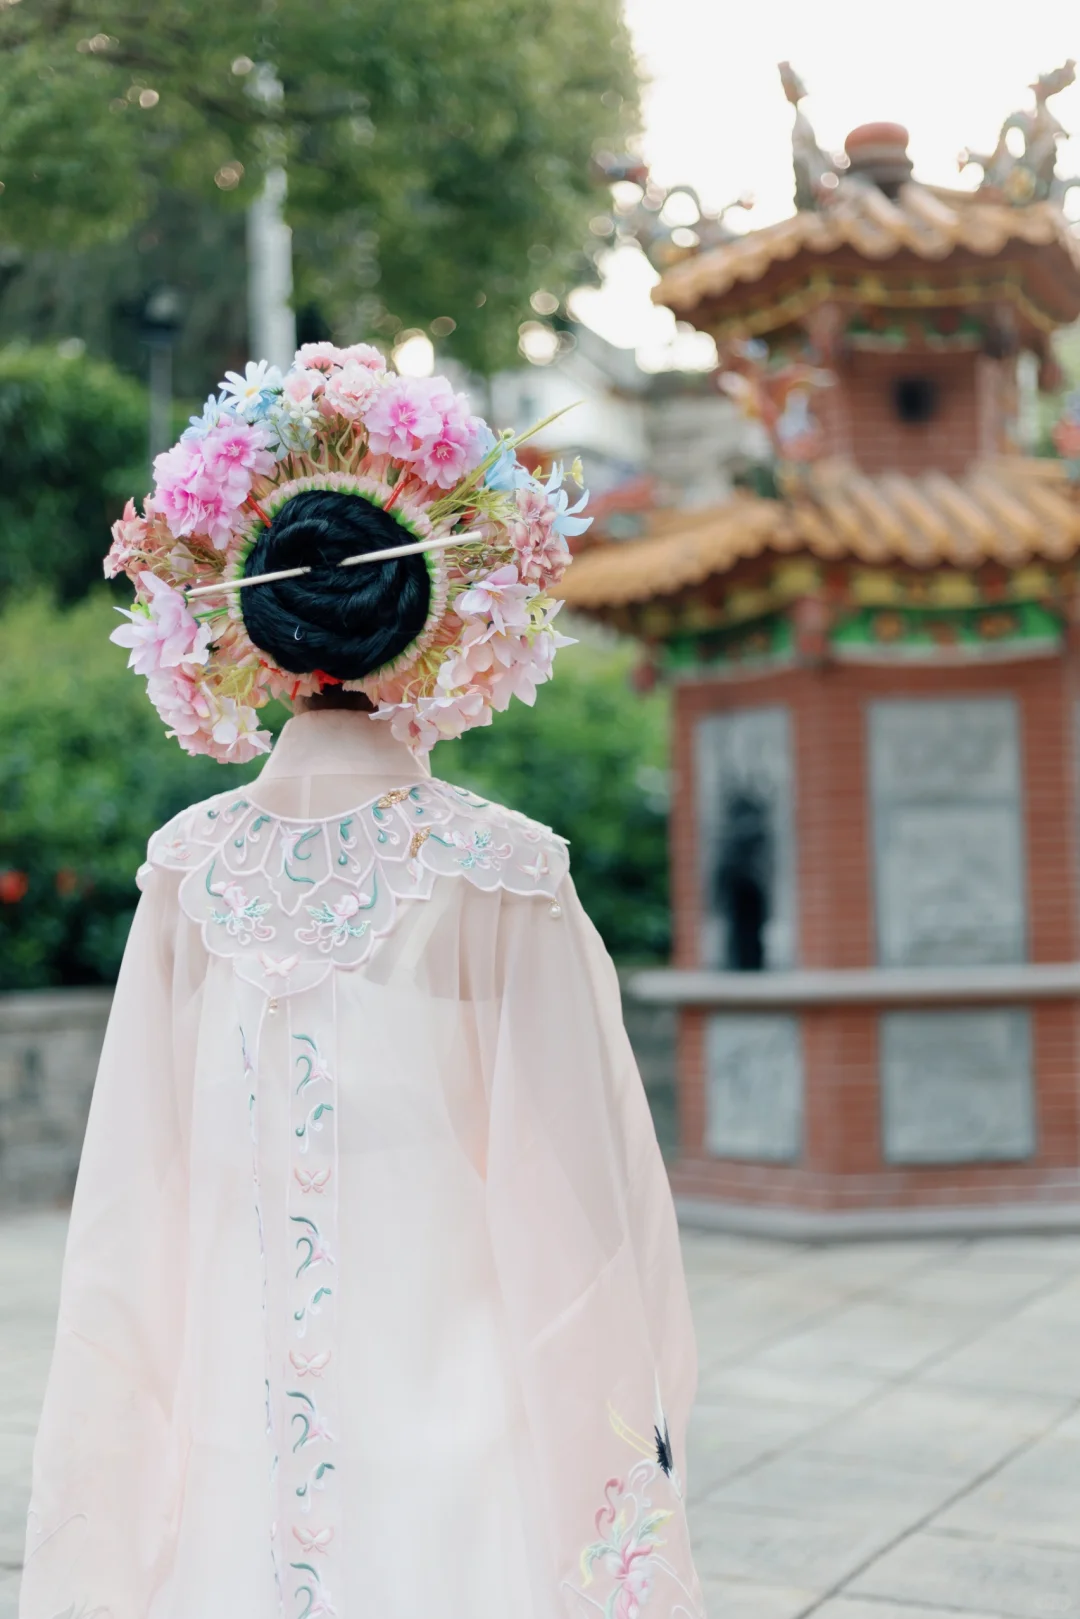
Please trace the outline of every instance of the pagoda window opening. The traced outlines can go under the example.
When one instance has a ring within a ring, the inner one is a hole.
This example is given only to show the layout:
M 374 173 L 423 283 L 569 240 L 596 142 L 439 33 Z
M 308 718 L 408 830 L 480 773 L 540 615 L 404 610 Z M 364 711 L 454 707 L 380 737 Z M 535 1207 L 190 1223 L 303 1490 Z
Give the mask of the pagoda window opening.
M 893 402 L 897 418 L 906 425 L 918 425 L 931 421 L 938 412 L 939 392 L 936 382 L 926 377 L 900 377 L 893 384 Z
M 716 898 L 725 933 L 725 964 L 730 971 L 763 971 L 766 965 L 765 930 L 770 917 L 774 845 L 772 818 L 769 805 L 759 793 L 739 787 L 728 794 L 723 806 L 716 873 Z

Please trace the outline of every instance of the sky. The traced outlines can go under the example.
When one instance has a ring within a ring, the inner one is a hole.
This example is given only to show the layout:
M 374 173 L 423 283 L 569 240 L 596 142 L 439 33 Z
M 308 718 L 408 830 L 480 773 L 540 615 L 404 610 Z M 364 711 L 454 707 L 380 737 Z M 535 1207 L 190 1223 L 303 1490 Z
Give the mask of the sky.
M 708 207 L 718 207 L 749 191 L 756 199 L 753 210 L 728 216 L 733 228 L 755 228 L 791 213 L 790 107 L 783 95 L 775 64 L 788 58 L 810 91 L 804 106 L 823 148 L 841 150 L 846 133 L 863 122 L 900 121 L 911 131 L 910 150 L 917 177 L 935 184 L 971 187 L 979 171 L 957 172 L 960 149 L 992 150 L 1005 115 L 1032 102 L 1029 86 L 1038 74 L 1080 55 L 1080 7 L 1075 0 L 1029 0 L 973 5 L 963 0 L 904 0 L 904 4 L 874 5 L 857 0 L 625 0 L 625 10 L 645 80 L 642 150 L 659 184 L 690 183 Z M 654 370 L 675 361 L 709 363 L 699 338 L 677 338 L 671 313 L 650 306 L 648 293 L 655 275 L 641 255 L 628 249 L 609 260 L 604 289 L 575 294 L 574 313 L 618 345 L 637 348 L 641 363 Z M 1080 83 L 1050 103 L 1061 124 L 1080 135 Z M 1080 173 L 1080 138 L 1074 138 L 1059 148 L 1059 173 Z

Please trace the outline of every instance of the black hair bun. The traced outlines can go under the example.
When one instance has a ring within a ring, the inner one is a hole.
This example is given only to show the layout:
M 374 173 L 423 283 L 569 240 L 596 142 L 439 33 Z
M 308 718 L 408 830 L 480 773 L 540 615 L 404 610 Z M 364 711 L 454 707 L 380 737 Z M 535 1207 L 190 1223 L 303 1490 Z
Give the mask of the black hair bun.
M 300 577 L 251 587 L 239 593 L 245 626 L 253 643 L 287 673 L 302 674 L 320 671 L 343 681 L 360 680 L 403 653 L 423 630 L 430 609 L 431 585 L 427 563 L 421 554 L 341 570 L 336 565 L 345 557 L 410 543 L 411 534 L 389 514 L 361 495 L 335 490 L 309 490 L 290 497 L 252 547 L 245 564 L 245 577 L 307 565 L 313 571 Z

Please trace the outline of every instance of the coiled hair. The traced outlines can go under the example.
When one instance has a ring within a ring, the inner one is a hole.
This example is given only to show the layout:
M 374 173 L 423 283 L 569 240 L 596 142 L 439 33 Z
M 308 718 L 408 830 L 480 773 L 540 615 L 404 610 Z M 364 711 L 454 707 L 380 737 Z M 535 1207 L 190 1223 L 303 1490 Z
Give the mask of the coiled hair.
M 286 672 L 300 675 L 319 670 L 341 681 L 362 679 L 402 654 L 423 631 L 431 604 L 431 580 L 425 558 L 420 554 L 342 570 L 336 566 L 343 558 L 408 543 L 412 536 L 395 518 L 359 494 L 332 490 L 308 490 L 291 496 L 253 546 L 245 562 L 245 576 L 309 565 L 313 571 L 300 577 L 251 587 L 239 593 L 244 622 L 252 642 Z

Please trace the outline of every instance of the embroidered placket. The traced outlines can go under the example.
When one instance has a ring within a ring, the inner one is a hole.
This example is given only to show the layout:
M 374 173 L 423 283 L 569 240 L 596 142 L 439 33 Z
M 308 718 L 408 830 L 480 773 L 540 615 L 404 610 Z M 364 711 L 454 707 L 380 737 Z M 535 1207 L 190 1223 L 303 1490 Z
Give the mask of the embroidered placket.
M 282 1441 L 278 1404 L 275 1394 L 271 1347 L 268 1326 L 268 1262 L 260 1154 L 259 1111 L 259 1058 L 262 1042 L 263 1022 L 267 1009 L 265 998 L 250 986 L 238 986 L 243 1020 L 239 1028 L 242 1074 L 250 1131 L 254 1212 L 261 1268 L 260 1282 L 264 1353 L 265 1429 L 268 1457 L 268 1486 L 271 1505 L 270 1534 L 270 1557 L 280 1613 L 284 1613 L 284 1584 L 279 1511 L 275 1510 Z
M 293 1619 L 332 1619 L 340 1586 L 341 1515 L 340 1442 L 342 1418 L 339 1371 L 339 1135 L 335 979 L 288 1003 L 289 1129 L 286 1256 L 289 1268 L 287 1345 L 282 1368 L 282 1397 L 289 1433 L 281 1468 L 279 1500 L 288 1544 L 287 1614 Z

